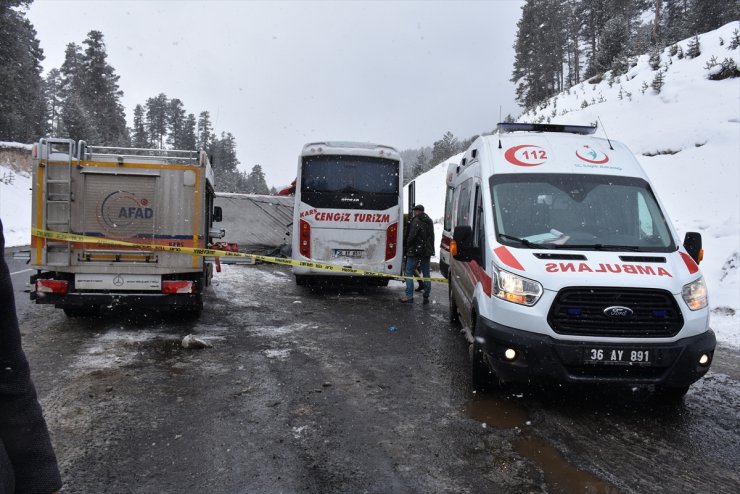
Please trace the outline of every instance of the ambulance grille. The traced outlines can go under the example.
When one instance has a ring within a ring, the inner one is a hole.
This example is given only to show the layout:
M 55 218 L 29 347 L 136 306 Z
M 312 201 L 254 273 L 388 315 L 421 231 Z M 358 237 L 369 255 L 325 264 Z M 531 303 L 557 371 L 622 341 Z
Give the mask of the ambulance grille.
M 623 288 L 595 288 L 580 287 L 562 289 L 557 295 L 548 315 L 548 322 L 556 333 L 567 335 L 615 337 L 673 337 L 681 330 L 684 321 L 680 310 L 673 295 L 666 290 Z M 628 317 L 609 317 L 604 312 L 606 308 L 615 306 L 629 308 L 633 313 Z

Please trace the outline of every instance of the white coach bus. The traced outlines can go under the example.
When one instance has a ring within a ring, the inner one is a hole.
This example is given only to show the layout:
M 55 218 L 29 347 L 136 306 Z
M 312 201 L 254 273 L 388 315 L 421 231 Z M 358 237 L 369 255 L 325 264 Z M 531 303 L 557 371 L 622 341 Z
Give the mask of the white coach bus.
M 365 271 L 396 275 L 401 274 L 403 227 L 403 162 L 397 150 L 388 146 L 368 143 L 346 142 L 313 142 L 305 145 L 299 158 L 295 195 L 292 247 L 292 258 L 305 264 L 293 266 L 296 283 L 302 285 L 319 278 L 330 281 L 345 281 L 349 278 L 356 278 L 357 274 L 326 270 L 306 264 L 311 262 L 331 264 Z M 362 278 L 370 284 L 386 286 L 390 277 L 367 276 Z

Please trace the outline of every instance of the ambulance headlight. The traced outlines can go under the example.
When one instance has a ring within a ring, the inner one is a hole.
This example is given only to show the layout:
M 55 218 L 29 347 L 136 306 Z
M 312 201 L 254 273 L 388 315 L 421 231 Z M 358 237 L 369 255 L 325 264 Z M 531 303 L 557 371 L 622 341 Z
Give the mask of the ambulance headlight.
M 492 292 L 494 296 L 503 300 L 527 306 L 532 306 L 538 301 L 543 292 L 542 285 L 536 281 L 524 278 L 499 268 L 494 264 L 492 264 L 493 279 L 492 282 Z
M 702 276 L 700 278 L 682 287 L 682 297 L 690 309 L 694 311 L 704 308 L 708 305 L 708 292 Z

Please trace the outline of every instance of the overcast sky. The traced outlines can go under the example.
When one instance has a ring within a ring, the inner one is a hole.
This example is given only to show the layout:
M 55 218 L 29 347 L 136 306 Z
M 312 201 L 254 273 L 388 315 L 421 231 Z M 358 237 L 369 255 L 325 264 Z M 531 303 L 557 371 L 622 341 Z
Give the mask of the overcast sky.
M 135 106 L 160 93 L 182 100 L 188 113 L 210 112 L 215 132 L 229 131 L 235 136 L 241 168 L 249 172 L 254 164 L 262 165 L 269 186 L 281 187 L 295 178 L 298 155 L 304 143 L 320 140 L 352 140 L 387 144 L 402 150 L 430 145 L 448 130 L 460 139 L 493 129 L 501 114 L 520 115 L 511 81 L 514 38 L 523 0 L 456 1 L 142 1 L 88 1 L 36 0 L 27 12 L 45 54 L 44 72 L 61 66 L 67 43 L 81 44 L 91 29 L 103 32 L 109 61 L 119 76 L 129 126 Z

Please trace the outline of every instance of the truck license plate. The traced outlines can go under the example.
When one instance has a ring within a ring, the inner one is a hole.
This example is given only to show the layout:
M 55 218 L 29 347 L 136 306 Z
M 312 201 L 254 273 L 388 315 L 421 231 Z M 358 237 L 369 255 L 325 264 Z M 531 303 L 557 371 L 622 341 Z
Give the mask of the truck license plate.
M 584 350 L 583 359 L 584 364 L 628 365 L 649 366 L 654 363 L 654 351 L 641 349 L 609 348 L 588 348 Z
M 346 257 L 357 258 L 362 257 L 364 250 L 339 249 L 334 249 L 334 257 Z

